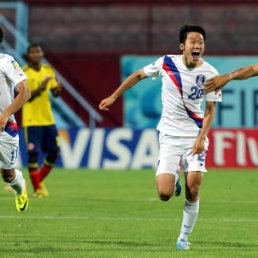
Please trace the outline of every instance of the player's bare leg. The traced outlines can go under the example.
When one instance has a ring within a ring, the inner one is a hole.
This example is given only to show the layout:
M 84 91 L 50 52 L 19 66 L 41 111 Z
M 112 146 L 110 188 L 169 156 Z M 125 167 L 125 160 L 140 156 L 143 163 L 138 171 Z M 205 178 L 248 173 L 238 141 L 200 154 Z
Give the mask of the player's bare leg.
M 4 181 L 8 183 L 10 187 L 12 187 L 15 193 L 16 197 L 16 207 L 18 211 L 19 212 L 23 212 L 27 209 L 28 205 L 28 199 L 26 187 L 26 183 L 24 178 L 22 172 L 17 169 L 14 168 L 10 169 L 2 169 L 1 167 L 1 174 L 3 178 Z
M 202 172 L 198 172 L 194 171 L 196 172 L 191 172 L 185 173 L 185 178 L 186 196 L 186 200 L 183 213 L 183 220 L 180 234 L 177 243 L 177 249 L 184 250 L 188 250 L 190 249 L 189 244 L 187 241 L 189 235 L 192 231 L 198 215 L 199 207 L 199 196 L 201 181 L 202 183 L 203 174 Z
M 199 200 L 199 198 L 200 186 L 203 178 L 203 174 L 202 172 L 198 172 L 194 171 L 196 172 L 191 172 L 185 173 L 185 178 L 186 194 L 186 198 L 189 202 L 193 203 Z
M 160 174 L 156 176 L 156 185 L 158 194 L 161 200 L 166 201 L 167 201 L 173 196 L 175 189 L 175 175 L 166 173 L 167 174 Z
M 10 183 L 14 180 L 15 176 L 15 171 L 14 167 L 13 169 L 2 169 L 1 167 L 1 174 L 3 179 L 6 183 Z

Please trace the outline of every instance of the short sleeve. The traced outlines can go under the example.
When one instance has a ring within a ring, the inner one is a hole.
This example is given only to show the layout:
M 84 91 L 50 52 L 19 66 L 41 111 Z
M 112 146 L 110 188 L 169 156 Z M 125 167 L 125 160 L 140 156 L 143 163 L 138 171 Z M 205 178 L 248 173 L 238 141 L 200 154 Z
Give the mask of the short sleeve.
M 15 61 L 13 57 L 9 56 L 4 63 L 1 68 L 3 72 L 8 78 L 11 81 L 16 85 L 20 82 L 24 80 L 27 80 L 27 76 L 26 75 L 23 71 L 21 67 L 19 65 L 17 61 Z
M 143 68 L 144 72 L 148 77 L 152 77 L 152 79 L 156 79 L 160 74 L 161 72 L 163 60 L 164 58 L 162 57 L 158 59 L 154 62 L 148 65 Z
M 220 91 L 216 94 L 215 95 L 215 91 L 213 91 L 207 94 L 206 95 L 206 101 L 213 102 L 222 102 L 222 92 Z
M 216 95 L 215 91 L 213 91 L 211 92 L 206 94 L 205 97 L 206 101 L 213 102 L 222 102 L 222 93 L 220 90 Z M 208 79 L 219 75 L 218 71 L 213 67 L 211 68 L 213 68 L 212 71 L 211 77 L 210 75 Z

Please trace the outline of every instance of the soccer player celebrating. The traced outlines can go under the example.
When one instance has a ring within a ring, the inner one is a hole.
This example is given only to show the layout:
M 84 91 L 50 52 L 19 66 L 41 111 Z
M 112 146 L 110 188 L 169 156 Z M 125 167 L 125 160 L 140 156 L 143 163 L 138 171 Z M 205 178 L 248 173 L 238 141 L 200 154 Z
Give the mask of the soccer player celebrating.
M 212 91 L 216 91 L 216 93 L 220 91 L 229 81 L 234 80 L 243 80 L 247 79 L 251 77 L 258 76 L 258 64 L 254 64 L 256 65 L 247 66 L 240 68 L 228 74 L 217 76 L 208 80 L 207 81 L 207 82 L 203 85 L 207 87 L 204 89 L 205 93 L 208 93 Z
M 51 108 L 49 92 L 50 90 L 55 98 L 60 95 L 62 86 L 59 80 L 55 80 L 55 72 L 51 66 L 41 63 L 41 59 L 43 58 L 43 52 L 40 45 L 36 44 L 33 44 L 28 47 L 27 56 L 29 64 L 22 68 L 28 78 L 28 86 L 31 91 L 31 99 L 23 106 L 22 113 L 22 124 L 24 128 L 26 143 L 27 141 L 28 163 L 28 168 L 36 197 L 40 198 L 50 196 L 43 182 L 44 178 L 48 175 L 53 167 L 56 160 L 59 155 L 60 150 L 58 134 Z M 38 163 L 38 157 L 41 150 L 47 155 L 40 169 Z
M 24 212 L 28 206 L 28 200 L 25 180 L 21 171 L 15 168 L 16 166 L 19 143 L 19 137 L 17 133 L 17 126 L 14 113 L 21 108 L 26 101 L 31 97 L 30 92 L 26 84 L 27 77 L 14 59 L 14 58 L 6 54 L 0 53 L 0 168 L 3 179 L 14 190 L 16 197 L 16 207 L 19 212 Z M 14 89 L 16 85 L 19 91 L 18 95 L 14 99 Z M 3 39 L 3 31 L 0 27 L 0 44 Z
M 163 106 L 161 118 L 157 128 L 159 132 L 159 141 L 160 149 L 158 165 L 156 173 L 156 186 L 160 199 L 167 202 L 173 195 L 176 189 L 175 185 L 179 179 L 178 175 L 176 172 L 180 162 L 185 176 L 186 198 L 183 214 L 183 220 L 180 234 L 176 244 L 177 249 L 184 250 L 189 250 L 188 236 L 192 232 L 199 210 L 199 191 L 205 170 L 205 160 L 208 143 L 207 135 L 213 120 L 216 102 L 221 101 L 222 97 L 220 93 L 216 95 L 213 92 L 206 95 L 206 106 L 204 116 L 200 107 L 201 103 L 204 98 L 203 89 L 203 84 L 205 80 L 215 76 L 219 73 L 210 65 L 201 58 L 204 51 L 206 36 L 205 30 L 199 26 L 185 25 L 180 29 L 179 36 L 180 48 L 183 54 L 181 55 L 167 55 L 146 66 L 128 77 L 111 96 L 101 101 L 98 108 L 107 111 L 109 106 L 123 93 L 141 80 L 147 77 L 157 78 L 160 74 L 162 77 L 162 102 Z

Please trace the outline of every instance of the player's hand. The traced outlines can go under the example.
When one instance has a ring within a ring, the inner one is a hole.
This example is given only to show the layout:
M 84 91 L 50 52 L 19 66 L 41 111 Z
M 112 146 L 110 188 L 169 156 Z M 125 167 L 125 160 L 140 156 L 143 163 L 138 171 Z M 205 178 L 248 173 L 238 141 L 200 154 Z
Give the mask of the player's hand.
M 57 84 L 57 88 L 62 88 L 63 87 L 63 83 L 61 81 L 57 76 L 56 78 Z
M 113 104 L 115 100 L 114 98 L 110 96 L 110 97 L 107 98 L 102 100 L 99 105 L 99 108 L 100 110 L 109 111 L 108 105 L 109 106 Z
M 57 77 L 56 76 L 57 86 L 58 87 L 53 88 L 52 91 L 54 97 L 58 97 L 61 93 L 63 85 L 59 78 Z
M 4 131 L 5 128 L 8 120 L 8 116 L 3 112 L 0 116 L 0 131 Z
M 201 139 L 199 136 L 195 142 L 192 153 L 192 155 L 198 154 L 202 154 L 203 153 L 205 149 L 204 145 L 205 139 L 202 137 Z
M 214 77 L 206 81 L 207 82 L 203 85 L 205 86 L 204 91 L 206 94 L 212 91 L 215 91 L 216 94 L 222 89 L 229 80 L 229 78 L 227 74 L 224 74 L 226 75 L 218 76 Z
M 47 88 L 48 82 L 52 79 L 54 78 L 51 76 L 47 76 L 40 87 L 41 91 L 43 91 Z

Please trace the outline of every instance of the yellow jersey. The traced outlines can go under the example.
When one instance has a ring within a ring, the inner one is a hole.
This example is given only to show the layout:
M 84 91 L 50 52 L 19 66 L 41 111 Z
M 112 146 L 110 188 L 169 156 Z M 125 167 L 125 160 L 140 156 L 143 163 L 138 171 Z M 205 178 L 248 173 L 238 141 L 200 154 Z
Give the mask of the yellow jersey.
M 32 91 L 36 90 L 44 81 L 48 77 L 54 77 L 49 81 L 45 90 L 41 92 L 39 96 L 35 97 L 32 101 L 27 101 L 24 105 L 22 109 L 22 127 L 33 126 L 44 126 L 51 125 L 55 123 L 53 115 L 51 109 L 51 105 L 50 100 L 49 91 L 57 86 L 57 82 L 55 78 L 55 73 L 52 67 L 43 63 L 39 71 L 34 70 L 27 65 L 23 67 L 23 71 L 24 71 L 28 78 L 27 82 L 28 88 Z

